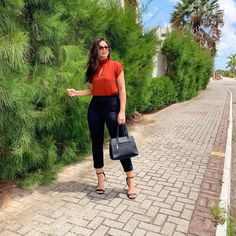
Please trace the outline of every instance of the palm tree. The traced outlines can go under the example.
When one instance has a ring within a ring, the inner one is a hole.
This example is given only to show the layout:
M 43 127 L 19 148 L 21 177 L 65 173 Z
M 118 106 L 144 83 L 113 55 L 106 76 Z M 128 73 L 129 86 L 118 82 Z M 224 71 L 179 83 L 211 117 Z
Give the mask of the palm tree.
M 182 0 L 177 4 L 173 13 L 172 14 L 171 19 L 172 27 L 178 29 L 176 30 L 182 31 L 187 28 L 191 31 L 195 38 L 200 44 L 204 48 L 205 48 L 214 56 L 216 53 L 216 45 L 220 38 L 221 32 L 220 28 L 224 25 L 223 16 L 223 10 L 220 10 L 219 7 L 218 0 Z
M 230 54 L 229 58 L 228 56 L 228 60 L 229 60 L 227 64 L 227 68 L 231 68 L 229 69 L 232 70 L 233 76 L 233 78 L 235 74 L 236 62 L 236 53 L 234 54 Z

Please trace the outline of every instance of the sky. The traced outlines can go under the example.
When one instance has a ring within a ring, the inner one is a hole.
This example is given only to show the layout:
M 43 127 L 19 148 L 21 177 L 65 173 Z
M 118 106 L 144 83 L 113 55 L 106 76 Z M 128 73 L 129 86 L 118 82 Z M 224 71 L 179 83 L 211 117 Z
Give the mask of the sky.
M 226 58 L 231 54 L 236 52 L 236 0 L 219 0 L 220 9 L 224 10 L 224 25 L 221 29 L 222 32 L 220 41 L 217 46 L 217 55 L 215 59 L 215 69 L 226 69 L 228 59 Z M 147 5 L 147 2 L 150 2 L 147 7 L 143 14 L 142 20 L 144 25 L 146 29 L 151 28 L 156 26 L 165 27 L 170 26 L 169 21 L 170 23 L 170 18 L 175 6 L 180 0 L 140 0 L 140 4 L 143 6 Z

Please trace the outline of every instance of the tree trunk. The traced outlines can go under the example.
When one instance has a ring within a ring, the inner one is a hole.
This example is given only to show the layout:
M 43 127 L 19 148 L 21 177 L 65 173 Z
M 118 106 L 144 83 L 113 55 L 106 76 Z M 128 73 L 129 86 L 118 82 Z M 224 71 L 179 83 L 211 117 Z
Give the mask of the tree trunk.
M 125 4 L 127 4 L 128 5 L 136 8 L 138 4 L 137 5 L 137 0 L 125 0 Z

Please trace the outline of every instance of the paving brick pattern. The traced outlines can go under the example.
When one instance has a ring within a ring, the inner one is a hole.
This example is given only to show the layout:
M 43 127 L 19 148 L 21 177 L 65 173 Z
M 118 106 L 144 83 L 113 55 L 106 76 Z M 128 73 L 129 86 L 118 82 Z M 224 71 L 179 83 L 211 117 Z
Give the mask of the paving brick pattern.
M 231 198 L 230 202 L 231 212 L 230 212 L 235 218 L 236 216 L 236 79 L 232 81 L 232 78 L 231 80 L 225 81 L 220 82 L 232 92 L 232 107 L 233 123 L 232 142 L 232 161 L 231 180 Z
M 66 167 L 55 182 L 50 186 L 40 187 L 33 191 L 15 190 L 13 199 L 8 206 L 0 212 L 0 236 L 25 235 L 29 236 L 46 235 L 66 236 L 83 235 L 134 235 L 138 236 L 165 235 L 183 236 L 188 234 L 189 227 L 201 189 L 202 182 L 204 178 L 222 119 L 227 98 L 227 92 L 216 82 L 211 82 L 206 90 L 193 100 L 175 105 L 154 114 L 146 115 L 140 120 L 146 124 L 136 124 L 130 127 L 130 132 L 136 137 L 140 154 L 138 158 L 133 158 L 136 176 L 136 188 L 139 196 L 133 201 L 126 198 L 127 188 L 125 181 L 125 176 L 119 162 L 109 160 L 106 156 L 106 192 L 103 196 L 95 194 L 96 177 L 92 168 L 91 157 L 81 163 Z
M 236 118 L 236 98 L 235 98 L 233 106 L 233 118 L 234 116 L 233 124 L 233 128 L 234 126 L 232 141 L 232 151 L 233 155 L 232 162 L 232 169 L 231 182 L 232 186 L 231 197 L 231 212 L 235 218 L 236 216 Z
M 229 93 L 226 100 L 225 107 L 218 130 L 213 147 L 213 151 L 209 159 L 207 168 L 203 179 L 193 215 L 192 216 L 188 233 L 189 236 L 202 235 L 214 236 L 216 232 L 216 227 L 218 222 L 214 219 L 213 215 L 209 211 L 209 207 L 218 206 L 221 192 L 222 181 L 224 164 L 224 156 L 227 138 L 228 121 L 229 111 L 230 98 Z

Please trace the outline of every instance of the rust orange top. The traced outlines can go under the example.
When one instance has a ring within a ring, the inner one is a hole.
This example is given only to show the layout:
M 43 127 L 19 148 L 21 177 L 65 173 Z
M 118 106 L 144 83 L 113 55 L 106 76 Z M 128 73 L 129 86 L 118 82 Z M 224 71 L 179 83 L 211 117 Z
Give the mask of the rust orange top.
M 123 70 L 122 66 L 119 62 L 108 59 L 101 62 L 100 61 L 100 66 L 98 70 L 92 78 L 92 95 L 97 96 L 107 96 L 118 95 L 119 92 L 118 87 L 117 79 Z

